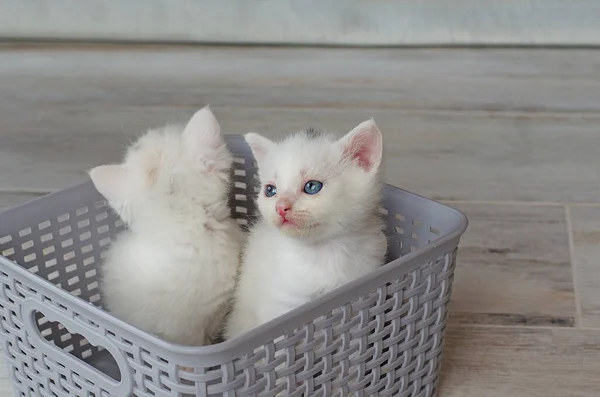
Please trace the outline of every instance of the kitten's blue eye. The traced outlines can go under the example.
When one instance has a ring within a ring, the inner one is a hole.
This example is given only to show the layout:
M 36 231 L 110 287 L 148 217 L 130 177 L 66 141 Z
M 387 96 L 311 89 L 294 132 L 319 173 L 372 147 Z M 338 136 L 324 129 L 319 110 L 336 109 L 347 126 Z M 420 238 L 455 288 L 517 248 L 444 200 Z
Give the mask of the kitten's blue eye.
M 306 183 L 304 187 L 304 191 L 306 194 L 313 195 L 317 193 L 322 189 L 323 185 L 323 183 L 319 181 L 313 180 L 311 180 Z
M 265 196 L 268 197 L 272 197 L 276 194 L 277 190 L 275 186 L 270 184 L 265 186 Z

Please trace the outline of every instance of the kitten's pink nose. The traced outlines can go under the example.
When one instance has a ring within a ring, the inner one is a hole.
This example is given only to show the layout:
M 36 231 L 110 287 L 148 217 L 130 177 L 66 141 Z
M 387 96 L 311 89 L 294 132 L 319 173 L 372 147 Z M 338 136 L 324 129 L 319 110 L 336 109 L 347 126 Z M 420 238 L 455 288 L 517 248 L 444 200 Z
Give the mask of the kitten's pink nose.
M 286 215 L 287 215 L 288 211 L 290 211 L 292 207 L 292 201 L 286 198 L 282 198 L 277 201 L 276 206 L 276 210 L 279 215 L 283 218 L 285 219 Z

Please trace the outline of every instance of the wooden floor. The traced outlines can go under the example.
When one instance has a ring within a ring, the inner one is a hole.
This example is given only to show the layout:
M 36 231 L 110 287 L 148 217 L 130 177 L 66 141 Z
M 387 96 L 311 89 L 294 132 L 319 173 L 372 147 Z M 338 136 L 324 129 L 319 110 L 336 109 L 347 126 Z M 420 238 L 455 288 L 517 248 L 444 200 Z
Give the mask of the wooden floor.
M 345 131 L 366 118 L 374 117 L 384 134 L 385 181 L 449 203 L 466 212 L 472 222 L 460 249 L 452 303 L 452 320 L 448 332 L 440 397 L 528 397 L 599 396 L 600 383 L 600 50 L 343 49 L 184 47 L 20 47 L 0 46 L 0 208 L 82 181 L 91 166 L 119 159 L 127 142 L 147 128 L 171 121 L 184 121 L 196 109 L 210 102 L 226 133 L 262 132 L 273 135 L 311 125 Z M 0 383 L 0 394 L 9 395 L 8 380 Z

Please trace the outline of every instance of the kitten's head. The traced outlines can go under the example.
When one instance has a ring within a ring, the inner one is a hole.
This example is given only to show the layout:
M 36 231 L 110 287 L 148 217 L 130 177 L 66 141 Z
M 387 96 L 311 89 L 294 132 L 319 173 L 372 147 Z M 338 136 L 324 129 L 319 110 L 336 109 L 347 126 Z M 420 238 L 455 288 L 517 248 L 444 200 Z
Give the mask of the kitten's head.
M 245 137 L 258 164 L 261 188 L 256 202 L 264 219 L 286 235 L 311 239 L 328 238 L 349 230 L 357 230 L 377 212 L 380 195 L 380 184 L 378 174 L 382 156 L 382 136 L 373 119 L 362 123 L 340 139 L 329 133 L 321 133 L 312 129 L 296 134 L 276 143 L 255 133 L 248 133 Z
M 93 168 L 90 172 L 90 176 L 96 188 L 108 201 L 111 206 L 129 226 L 138 220 L 143 220 L 147 223 L 154 219 L 174 218 L 178 219 L 186 213 L 193 214 L 200 210 L 225 199 L 227 192 L 232 158 L 220 133 L 219 124 L 209 108 L 205 107 L 194 114 L 186 126 L 170 126 L 150 130 L 129 147 L 123 163 L 116 165 L 104 165 Z

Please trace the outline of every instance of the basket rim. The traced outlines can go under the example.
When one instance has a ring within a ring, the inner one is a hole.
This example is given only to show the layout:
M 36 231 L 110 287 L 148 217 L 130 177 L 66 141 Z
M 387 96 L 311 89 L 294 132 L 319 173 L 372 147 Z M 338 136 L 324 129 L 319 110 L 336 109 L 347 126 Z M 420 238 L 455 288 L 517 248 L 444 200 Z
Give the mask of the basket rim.
M 0 266 L 7 266 L 13 271 L 26 278 L 32 278 L 59 297 L 77 306 L 76 310 L 89 313 L 115 325 L 135 337 L 144 339 L 155 347 L 168 353 L 186 356 L 191 363 L 210 362 L 214 365 L 214 360 L 225 362 L 241 355 L 239 348 L 247 350 L 249 346 L 256 347 L 282 336 L 281 327 L 292 329 L 297 328 L 307 323 L 308 319 L 317 317 L 346 303 L 350 294 L 356 297 L 358 291 L 373 290 L 390 279 L 390 275 L 406 274 L 421 265 L 451 251 L 458 246 L 460 238 L 468 226 L 468 218 L 460 211 L 452 207 L 385 183 L 385 188 L 397 189 L 411 196 L 429 201 L 443 207 L 455 216 L 458 227 L 452 232 L 437 239 L 426 245 L 383 265 L 378 269 L 361 278 L 343 285 L 278 317 L 234 338 L 213 345 L 201 346 L 188 346 L 167 342 L 116 317 L 101 308 L 91 304 L 79 297 L 73 295 L 40 276 L 29 271 L 15 262 L 0 255 Z M 88 181 L 50 194 L 64 194 L 76 189 L 80 189 L 92 181 Z M 26 206 L 44 199 L 47 195 L 7 209 L 11 210 Z
M 424 262 L 428 262 L 456 248 L 462 235 L 467 229 L 469 222 L 465 214 L 453 207 L 389 184 L 384 183 L 383 188 L 399 191 L 406 196 L 425 201 L 443 209 L 454 218 L 456 228 L 451 232 L 401 257 L 386 263 L 376 270 L 358 279 L 345 284 L 272 320 L 236 337 L 216 344 L 204 346 L 188 346 L 167 342 L 120 319 L 79 297 L 73 295 L 40 276 L 29 271 L 15 262 L 0 255 L 0 268 L 6 266 L 18 274 L 26 278 L 32 278 L 59 297 L 77 306 L 77 310 L 89 313 L 115 325 L 135 337 L 144 339 L 155 347 L 166 352 L 188 357 L 191 363 L 206 362 L 211 360 L 226 361 L 225 356 L 231 359 L 240 356 L 240 348 L 260 346 L 281 336 L 281 327 L 292 329 L 300 327 L 312 318 L 322 315 L 347 302 L 349 295 L 362 295 L 388 281 L 393 273 L 396 278 L 413 270 Z M 93 183 L 89 179 L 85 182 L 62 189 L 6 209 L 0 212 L 0 218 L 7 212 L 24 208 L 55 195 L 65 196 L 70 192 L 84 188 Z M 224 135 L 228 141 L 244 140 L 241 135 Z

